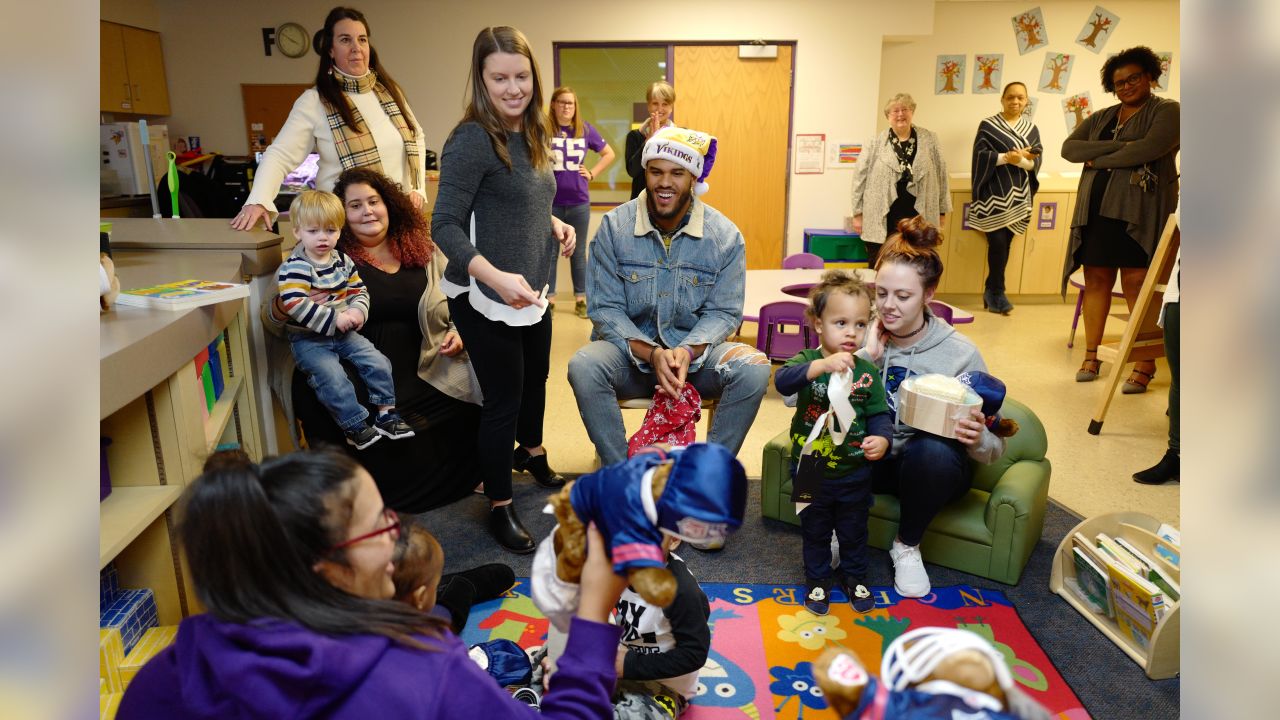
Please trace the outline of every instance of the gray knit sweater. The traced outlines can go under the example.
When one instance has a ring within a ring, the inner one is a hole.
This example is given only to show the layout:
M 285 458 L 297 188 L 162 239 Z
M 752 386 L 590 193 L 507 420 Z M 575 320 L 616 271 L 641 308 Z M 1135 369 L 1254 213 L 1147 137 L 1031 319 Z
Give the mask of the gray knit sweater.
M 556 186 L 552 169 L 536 170 L 531 166 L 526 142 L 522 133 L 508 132 L 508 147 L 513 167 L 509 170 L 498 157 L 486 132 L 475 122 L 467 122 L 456 127 L 444 145 L 441 160 L 440 186 L 432 218 L 432 238 L 449 260 L 444 275 L 446 280 L 461 286 L 469 285 L 468 264 L 479 253 L 498 269 L 523 275 L 532 289 L 537 293 L 547 284 L 558 246 L 552 235 L 551 215 Z M 503 299 L 491 288 L 480 283 L 481 292 L 500 304 Z M 476 245 L 471 245 L 470 224 L 473 212 L 476 225 Z

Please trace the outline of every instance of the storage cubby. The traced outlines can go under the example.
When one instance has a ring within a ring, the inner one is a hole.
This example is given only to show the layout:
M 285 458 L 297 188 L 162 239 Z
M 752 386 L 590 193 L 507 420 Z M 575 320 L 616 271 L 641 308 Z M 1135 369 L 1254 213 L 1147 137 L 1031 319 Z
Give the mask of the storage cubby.
M 1070 530 L 1057 548 L 1050 580 L 1050 589 L 1063 598 L 1144 669 L 1149 678 L 1166 679 L 1178 676 L 1180 665 L 1180 603 L 1166 599 L 1168 609 L 1153 631 L 1149 647 L 1144 649 L 1121 631 L 1116 621 L 1098 612 L 1072 588 L 1076 581 L 1076 570 L 1073 558 L 1072 536 L 1078 531 L 1092 544 L 1097 533 L 1103 533 L 1129 541 L 1150 556 L 1154 556 L 1149 537 L 1129 529 L 1125 525 L 1137 527 L 1155 534 L 1162 522 L 1142 513 L 1130 512 L 1117 512 L 1086 519 Z M 1180 582 L 1180 574 L 1175 570 L 1171 573 L 1176 582 Z

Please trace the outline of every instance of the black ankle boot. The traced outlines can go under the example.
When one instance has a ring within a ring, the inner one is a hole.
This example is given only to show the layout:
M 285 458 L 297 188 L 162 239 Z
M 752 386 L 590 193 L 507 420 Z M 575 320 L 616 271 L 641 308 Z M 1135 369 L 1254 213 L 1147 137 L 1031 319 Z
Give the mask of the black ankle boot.
M 1161 460 L 1154 466 L 1133 475 L 1133 480 L 1139 484 L 1157 485 L 1172 481 L 1180 481 L 1180 459 L 1178 454 L 1171 450 L 1167 450 Z
M 534 541 L 519 519 L 515 511 L 514 504 L 507 504 L 491 508 L 489 522 L 489 530 L 499 544 L 509 551 L 520 554 L 531 553 L 535 548 Z
M 499 563 L 491 563 L 458 573 L 455 578 L 465 580 L 473 586 L 475 595 L 474 602 L 482 602 L 499 597 L 515 585 L 516 580 L 514 570 L 507 565 Z
M 555 489 L 561 488 L 565 483 L 565 479 L 549 467 L 546 454 L 532 456 L 523 448 L 517 448 L 513 455 L 513 470 L 529 473 L 534 479 L 537 484 L 544 488 Z

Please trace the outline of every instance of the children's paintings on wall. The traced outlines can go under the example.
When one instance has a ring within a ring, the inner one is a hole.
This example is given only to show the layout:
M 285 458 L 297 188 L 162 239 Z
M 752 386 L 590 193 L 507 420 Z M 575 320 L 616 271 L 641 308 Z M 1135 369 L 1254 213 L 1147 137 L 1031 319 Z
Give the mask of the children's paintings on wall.
M 1038 87 L 1039 91 L 1064 94 L 1069 81 L 1071 71 L 1076 56 L 1051 51 L 1047 52 Z
M 1085 91 L 1068 97 L 1062 101 L 1064 116 L 1068 133 L 1074 132 L 1083 121 L 1092 114 L 1093 108 L 1089 92 Z
M 1040 8 L 1036 7 L 1013 17 L 1012 23 L 1020 55 L 1024 55 L 1048 44 L 1047 28 Z
M 1171 51 L 1156 52 L 1160 59 L 1161 77 L 1153 83 L 1152 88 L 1153 92 L 1166 92 L 1171 85 L 1171 75 L 1173 56 Z
M 935 94 L 939 95 L 950 94 L 962 94 L 964 90 L 966 55 L 938 55 L 935 70 Z
M 1023 112 L 1030 120 L 1034 121 L 1036 111 L 1038 104 L 1038 97 L 1028 95 L 1027 100 L 1027 104 Z
M 974 56 L 974 70 L 972 92 L 976 94 L 991 94 L 1000 92 L 1002 88 L 1002 76 L 1004 61 L 1004 54 L 980 54 Z
M 1096 6 L 1076 38 L 1076 43 L 1095 53 L 1100 53 L 1121 19 L 1113 13 L 1100 6 Z

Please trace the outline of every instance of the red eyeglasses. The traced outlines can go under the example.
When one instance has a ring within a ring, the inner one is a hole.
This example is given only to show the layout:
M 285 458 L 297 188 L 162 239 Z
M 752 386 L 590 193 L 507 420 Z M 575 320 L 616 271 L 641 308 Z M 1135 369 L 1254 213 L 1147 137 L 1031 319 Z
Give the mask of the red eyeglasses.
M 344 541 L 329 548 L 328 552 L 332 552 L 390 532 L 395 540 L 399 538 L 401 527 L 401 523 L 397 513 L 389 508 L 385 508 L 382 514 L 385 525 L 373 531 Z

